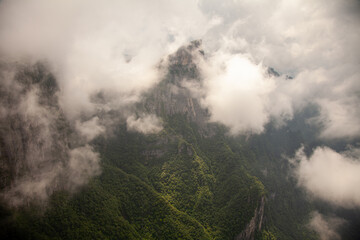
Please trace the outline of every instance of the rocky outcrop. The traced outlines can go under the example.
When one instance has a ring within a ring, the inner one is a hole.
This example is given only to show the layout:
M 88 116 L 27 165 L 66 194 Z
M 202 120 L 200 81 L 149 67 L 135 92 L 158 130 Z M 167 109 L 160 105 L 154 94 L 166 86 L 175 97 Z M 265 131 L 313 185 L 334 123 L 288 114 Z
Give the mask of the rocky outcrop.
M 163 156 L 164 155 L 164 151 L 160 149 L 149 149 L 151 150 L 146 150 L 141 153 L 145 156 L 146 161 L 147 160 L 148 160 L 152 158 L 159 158 Z
M 258 207 L 255 209 L 253 218 L 250 221 L 247 225 L 245 229 L 237 236 L 236 235 L 235 240 L 254 240 L 255 235 L 256 231 L 261 231 L 264 217 L 265 197 L 263 196 L 260 201 Z
M 206 110 L 201 107 L 197 99 L 192 96 L 191 89 L 188 87 L 184 86 L 184 81 L 188 81 L 190 80 L 194 83 L 201 84 L 200 80 L 200 74 L 195 59 L 199 57 L 200 53 L 198 52 L 201 45 L 201 41 L 194 41 L 189 46 L 180 48 L 177 52 L 169 56 L 167 69 L 169 69 L 164 79 L 149 93 L 144 102 L 144 107 L 148 110 L 153 112 L 160 116 L 164 116 L 173 115 L 178 113 L 186 115 L 190 121 L 203 122 L 207 114 Z
M 193 91 L 202 85 L 201 75 L 197 63 L 199 59 L 204 57 L 204 53 L 201 49 L 201 40 L 193 41 L 187 46 L 182 47 L 176 52 L 168 57 L 167 66 L 166 65 L 167 72 L 163 80 L 151 91 L 145 96 L 143 101 L 138 108 L 140 112 L 143 111 L 152 113 L 164 118 L 167 118 L 178 114 L 186 117 L 189 122 L 195 123 L 199 126 L 199 130 L 203 136 L 212 136 L 214 133 L 214 129 L 208 124 L 210 115 L 208 109 L 200 104 L 200 96 L 196 96 Z

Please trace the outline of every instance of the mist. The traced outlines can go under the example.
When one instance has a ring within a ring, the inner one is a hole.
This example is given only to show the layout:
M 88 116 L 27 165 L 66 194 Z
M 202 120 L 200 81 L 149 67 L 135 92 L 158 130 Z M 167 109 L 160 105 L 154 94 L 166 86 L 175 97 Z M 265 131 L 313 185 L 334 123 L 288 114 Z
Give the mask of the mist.
M 360 61 L 358 44 L 360 36 L 359 23 L 359 15 L 360 5 L 358 1 L 334 1 L 330 4 L 326 1 L 293 1 L 289 2 L 279 1 L 273 1 L 269 4 L 265 1 L 225 1 L 220 4 L 216 1 L 201 1 L 200 5 L 206 15 L 219 19 L 220 24 L 209 30 L 204 37 L 204 42 L 209 49 L 210 61 L 212 72 L 207 79 L 210 85 L 205 102 L 212 110 L 213 118 L 229 126 L 232 132 L 243 133 L 250 130 L 256 133 L 262 132 L 264 125 L 274 118 L 281 122 L 292 118 L 294 112 L 299 112 L 309 104 L 316 104 L 320 109 L 320 114 L 311 122 L 323 130 L 318 138 L 327 139 L 334 139 L 355 138 L 359 136 L 359 113 L 356 106 L 359 102 L 357 91 L 360 77 L 359 70 Z M 222 94 L 226 85 L 228 89 L 240 87 L 240 82 L 255 86 L 253 90 L 243 94 L 239 91 L 242 99 L 235 98 L 231 95 Z M 269 78 L 263 68 L 272 67 L 283 76 L 275 78 Z M 218 114 L 216 109 L 233 109 L 233 117 L 226 114 L 222 116 Z M 248 73 L 249 69 L 257 69 L 257 77 Z M 221 94 L 221 100 L 213 102 L 213 96 Z M 247 66 L 242 66 L 243 62 L 236 61 L 240 58 L 247 60 Z M 222 86 L 218 92 L 213 82 Z M 243 102 L 247 102 L 248 110 L 242 106 Z M 286 75 L 292 78 L 285 81 Z M 204 72 L 209 73 L 206 66 Z
M 162 59 L 194 38 L 199 38 L 207 29 L 207 20 L 193 2 L 159 1 L 155 4 L 144 1 L 119 2 L 81 1 L 73 2 L 33 0 L 29 1 L 0 1 L 0 42 L 2 83 L 1 112 L 1 140 L 6 159 L 4 170 L 9 172 L 9 180 L 1 194 L 8 204 L 14 206 L 24 205 L 32 201 L 45 202 L 54 191 L 64 189 L 72 192 L 84 185 L 93 177 L 101 173 L 99 153 L 89 143 L 99 135 L 106 135 L 114 125 L 122 121 L 126 123 L 129 131 L 138 131 L 146 134 L 159 132 L 162 128 L 161 121 L 156 116 L 141 114 L 138 118 L 132 110 L 134 105 L 141 99 L 141 95 L 162 79 L 163 71 L 159 65 Z M 46 84 L 51 81 L 51 88 Z
M 14 1 L 5 0 L 0 2 L 0 34 L 1 88 L 1 143 L 7 151 L 6 155 L 11 161 L 8 165 L 15 177 L 4 189 L 2 196 L 12 205 L 18 206 L 34 199 L 45 201 L 56 189 L 76 190 L 101 173 L 99 153 L 90 144 L 97 137 L 111 131 L 111 127 L 121 121 L 126 124 L 129 131 L 136 131 L 146 134 L 157 134 L 163 127 L 161 118 L 153 114 L 135 112 L 134 107 L 148 91 L 163 79 L 166 73 L 167 57 L 194 39 L 203 39 L 204 58 L 195 57 L 201 74 L 201 84 L 191 84 L 191 79 L 184 79 L 184 84 L 192 91 L 203 107 L 209 110 L 209 121 L 220 123 L 228 127 L 230 135 L 263 134 L 267 124 L 274 120 L 276 127 L 282 127 L 306 106 L 313 105 L 319 107 L 319 114 L 308 121 L 320 130 L 319 139 L 348 141 L 360 137 L 359 83 L 360 77 L 360 54 L 359 1 L 241 1 L 143 1 L 58 1 L 26 0 Z M 360 196 L 356 188 L 359 183 L 359 154 L 350 157 L 345 153 L 337 153 L 328 147 L 320 147 L 308 158 L 300 150 L 295 158 L 298 162 L 296 174 L 300 186 L 313 196 L 333 204 L 350 208 L 360 205 Z M 54 88 L 44 90 L 41 83 L 55 78 Z M 33 75 L 43 79 L 38 83 L 28 83 Z M 67 129 L 74 134 L 63 134 L 63 129 Z M 45 66 L 47 70 L 39 70 L 39 63 Z M 271 66 L 278 74 L 268 73 Z
M 324 216 L 318 212 L 313 212 L 309 227 L 315 231 L 319 234 L 321 240 L 337 240 L 341 239 L 340 235 L 336 232 L 345 222 L 346 221 L 340 218 Z

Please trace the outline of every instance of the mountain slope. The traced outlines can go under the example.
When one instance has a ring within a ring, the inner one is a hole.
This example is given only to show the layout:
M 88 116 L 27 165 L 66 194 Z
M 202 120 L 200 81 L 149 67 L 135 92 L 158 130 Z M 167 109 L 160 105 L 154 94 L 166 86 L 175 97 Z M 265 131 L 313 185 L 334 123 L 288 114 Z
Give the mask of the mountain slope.
M 287 167 L 280 155 L 280 151 L 273 151 L 277 143 L 290 151 L 300 143 L 299 134 L 290 132 L 278 141 L 291 141 L 289 145 L 283 145 L 267 135 L 246 139 L 242 137 L 234 138 L 227 135 L 227 129 L 221 125 L 208 122 L 209 116 L 207 109 L 203 108 L 190 89 L 183 84 L 185 79 L 201 84 L 201 75 L 197 68 L 196 58 L 203 57 L 199 41 L 194 41 L 188 46 L 182 48 L 168 59 L 167 72 L 163 80 L 148 93 L 134 109 L 140 117 L 143 113 L 159 115 L 163 121 L 163 130 L 158 133 L 146 135 L 128 130 L 125 122 L 120 122 L 115 126 L 111 137 L 99 137 L 93 140 L 91 144 L 100 154 L 102 171 L 101 175 L 95 177 L 77 193 L 73 194 L 61 189 L 55 190 L 45 208 L 33 202 L 29 206 L 9 210 L 4 206 L 1 210 L 1 230 L 6 239 L 253 239 L 310 239 L 314 236 L 305 226 L 310 207 L 294 187 L 295 183 L 285 180 Z

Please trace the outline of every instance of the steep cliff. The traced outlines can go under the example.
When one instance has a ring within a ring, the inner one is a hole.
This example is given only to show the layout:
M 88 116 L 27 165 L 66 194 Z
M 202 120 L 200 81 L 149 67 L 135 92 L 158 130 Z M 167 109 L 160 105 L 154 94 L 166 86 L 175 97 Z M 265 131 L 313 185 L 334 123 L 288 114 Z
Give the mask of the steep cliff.
M 45 203 L 48 197 L 54 192 L 61 190 L 74 191 L 77 187 L 86 183 L 89 177 L 99 173 L 98 159 L 97 154 L 93 152 L 92 147 L 86 144 L 77 133 L 65 115 L 59 101 L 58 95 L 60 90 L 55 78 L 44 63 L 28 64 L 20 64 L 14 63 L 1 67 L 0 72 L 0 113 L 0 191 L 1 199 L 6 201 L 8 205 L 13 206 L 30 205 L 36 202 L 41 205 Z
M 264 196 L 263 196 L 254 212 L 254 215 L 250 221 L 246 226 L 246 227 L 239 235 L 234 238 L 237 240 L 253 240 L 255 237 L 255 233 L 257 232 L 261 232 L 264 218 L 265 198 Z
M 0 100 L 1 106 L 0 127 L 0 143 L 2 163 L 0 170 L 2 173 L 1 188 L 5 188 L 17 182 L 29 172 L 35 175 L 47 168 L 51 168 L 67 159 L 67 151 L 70 139 L 69 126 L 61 109 L 59 106 L 57 94 L 59 90 L 54 76 L 48 71 L 44 65 L 38 63 L 32 66 L 24 65 L 26 66 L 19 65 L 9 66 L 1 71 L 2 75 L 1 83 L 8 83 L 0 85 Z M 8 78 L 13 78 L 12 83 Z
M 200 50 L 201 45 L 199 41 L 194 41 L 189 46 L 180 48 L 178 51 L 168 57 L 164 63 L 166 69 L 165 78 L 146 95 L 142 104 L 143 104 L 146 110 L 153 112 L 162 117 L 165 117 L 179 113 L 187 116 L 188 120 L 199 122 L 204 122 L 208 116 L 206 110 L 201 107 L 198 101 L 194 97 L 189 89 L 183 84 L 187 81 L 192 81 L 200 84 L 200 74 L 197 66 L 195 62 L 197 57 L 201 57 Z

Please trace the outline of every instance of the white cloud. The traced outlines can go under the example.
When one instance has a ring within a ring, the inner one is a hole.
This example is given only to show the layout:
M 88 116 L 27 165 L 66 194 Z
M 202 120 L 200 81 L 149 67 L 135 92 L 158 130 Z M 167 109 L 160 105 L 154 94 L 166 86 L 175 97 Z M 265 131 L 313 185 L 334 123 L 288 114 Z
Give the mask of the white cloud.
M 129 1 L 113 1 L 81 0 L 76 2 L 29 0 L 31 1 L 2 1 L 0 5 L 0 48 L 4 57 L 14 59 L 45 60 L 49 62 L 60 83 L 61 90 L 60 99 L 68 117 L 77 120 L 81 114 L 92 114 L 100 108 L 108 109 L 109 105 L 94 104 L 90 97 L 100 91 L 112 92 L 115 97 L 109 109 L 123 109 L 139 100 L 141 94 L 162 78 L 162 74 L 157 67 L 159 60 L 192 39 L 202 38 L 210 60 L 209 65 L 218 69 L 207 76 L 208 86 L 205 103 L 212 109 L 212 120 L 222 122 L 230 127 L 234 133 L 252 132 L 260 133 L 270 118 L 276 118 L 281 122 L 292 117 L 293 112 L 301 110 L 308 103 L 319 104 L 321 116 L 315 122 L 324 126 L 322 138 L 359 137 L 359 114 L 350 110 L 357 106 L 360 74 L 360 60 L 358 43 L 360 39 L 359 16 L 360 4 L 356 0 L 342 1 L 287 1 L 229 1 L 174 1 L 159 0 L 152 3 L 143 0 Z M 263 74 L 262 66 L 270 66 L 283 73 L 293 75 L 292 81 L 270 80 Z M 248 91 L 236 83 L 231 91 L 232 97 L 221 98 L 232 83 L 229 76 L 241 77 L 243 86 L 246 81 L 252 84 L 252 90 Z M 214 79 L 222 79 L 223 86 L 216 93 Z M 257 84 L 249 73 L 254 68 L 258 68 Z M 338 130 L 350 123 L 355 132 Z M 246 65 L 234 63 L 240 58 L 250 63 Z
M 211 115 L 211 121 L 219 121 L 230 127 L 231 133 L 235 134 L 248 132 L 259 133 L 263 131 L 264 125 L 269 121 L 268 104 L 268 96 L 275 86 L 273 79 L 264 77 L 264 71 L 261 65 L 257 65 L 251 62 L 247 57 L 240 55 L 227 55 L 217 56 L 213 56 L 214 61 L 210 65 L 203 69 L 205 76 L 205 87 L 207 91 L 202 101 L 205 106 L 209 108 Z
M 6 58 L 20 61 L 26 58 L 33 61 L 44 60 L 49 62 L 56 75 L 61 87 L 61 102 L 69 117 L 76 118 L 81 114 L 95 111 L 95 106 L 90 100 L 91 95 L 101 90 L 117 92 L 119 105 L 129 98 L 137 99 L 142 92 L 161 79 L 157 67 L 161 58 L 174 51 L 180 46 L 195 38 L 200 38 L 213 23 L 207 23 L 207 19 L 198 8 L 195 1 L 169 1 L 159 0 L 151 3 L 143 0 L 129 1 L 114 1 L 82 0 L 74 2 L 30 0 L 32 1 L 2 1 L 0 5 L 0 30 L 1 36 L 0 49 Z
M 126 121 L 127 125 L 127 129 L 131 131 L 137 131 L 146 134 L 157 133 L 163 129 L 162 124 L 159 118 L 152 114 L 148 115 L 145 115 L 137 118 L 133 115 L 128 117 Z
M 100 162 L 99 153 L 94 152 L 93 148 L 88 145 L 84 145 L 86 146 L 76 148 L 69 151 L 69 162 L 66 170 L 69 175 L 68 178 L 69 185 L 69 189 L 74 190 L 78 187 L 83 185 L 88 182 L 90 178 L 97 175 L 101 173 L 99 162 Z
M 79 132 L 79 133 L 85 137 L 87 141 L 91 141 L 93 139 L 97 136 L 105 132 L 105 128 L 99 124 L 99 118 L 96 116 L 91 119 L 87 121 L 83 122 L 82 122 L 78 120 L 76 123 L 76 128 Z
M 307 157 L 302 149 L 298 150 L 294 159 L 295 161 L 295 175 L 300 186 L 306 189 L 308 193 L 315 197 L 335 205 L 350 208 L 360 206 L 360 192 L 358 189 L 360 182 L 360 160 L 357 149 L 348 150 L 348 152 L 338 153 L 327 147 L 317 147 L 309 158 Z
M 322 131 L 320 136 L 323 138 L 332 138 L 330 139 L 339 138 L 349 138 L 358 137 L 360 134 L 360 113 L 357 100 L 349 99 L 347 100 L 345 96 L 344 99 L 338 100 L 320 100 L 319 104 L 321 107 L 321 116 L 317 120 L 324 126 L 324 130 Z
M 292 75 L 294 79 L 287 81 L 277 80 L 275 88 L 269 95 L 267 99 L 262 99 L 262 104 L 254 104 L 255 111 L 258 110 L 259 121 L 249 126 L 249 130 L 253 130 L 256 124 L 257 133 L 261 131 L 261 123 L 266 124 L 268 115 L 282 119 L 291 118 L 294 111 L 299 111 L 309 103 L 316 104 L 320 107 L 320 116 L 312 123 L 319 123 L 323 128 L 322 138 L 352 138 L 360 135 L 359 124 L 360 114 L 356 111 L 359 100 L 360 59 L 358 42 L 360 41 L 360 19 L 359 15 L 360 5 L 359 1 L 315 1 L 270 1 L 224 1 L 220 2 L 214 1 L 200 1 L 200 6 L 204 13 L 223 20 L 221 24 L 208 31 L 204 38 L 204 42 L 209 52 L 214 56 L 233 55 L 244 55 L 256 65 L 270 66 L 282 73 Z M 236 118 L 238 122 L 244 121 L 244 116 L 251 115 L 253 108 L 234 108 L 232 119 Z M 263 109 L 270 105 L 274 106 L 265 115 Z M 234 121 L 229 120 L 222 122 L 232 127 Z M 252 102 L 260 103 L 252 98 Z M 219 121 L 224 120 L 214 116 Z M 251 77 L 247 81 L 252 82 Z M 252 96 L 256 98 L 257 93 Z

